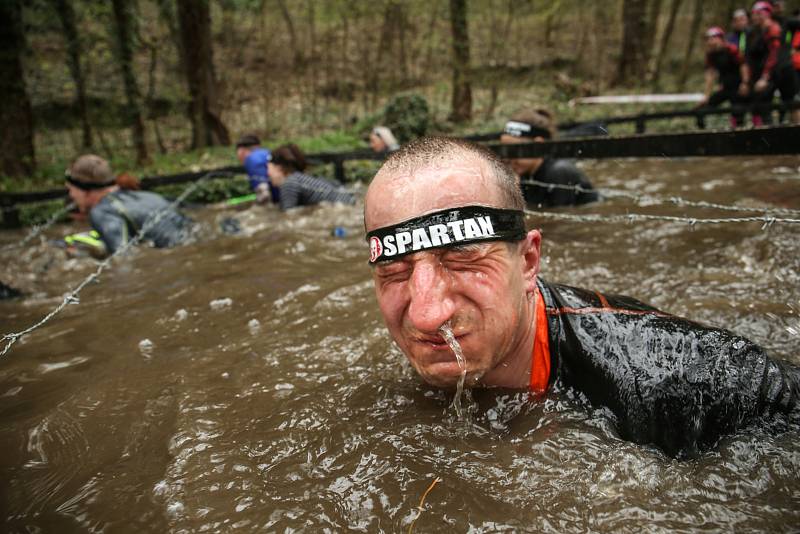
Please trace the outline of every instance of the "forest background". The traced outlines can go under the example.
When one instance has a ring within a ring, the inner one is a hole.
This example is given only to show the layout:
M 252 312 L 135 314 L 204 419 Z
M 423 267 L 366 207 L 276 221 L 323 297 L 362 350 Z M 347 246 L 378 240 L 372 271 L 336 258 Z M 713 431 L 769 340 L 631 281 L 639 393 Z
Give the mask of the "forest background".
M 92 151 L 110 159 L 115 169 L 142 175 L 185 171 L 237 163 L 230 145 L 241 134 L 255 131 L 269 148 L 290 140 L 309 151 L 361 148 L 371 127 L 385 121 L 385 105 L 400 94 L 427 105 L 426 131 L 457 134 L 496 131 L 516 108 L 541 104 L 555 110 L 561 121 L 635 112 L 643 108 L 571 108 L 567 103 L 573 97 L 612 92 L 702 91 L 703 31 L 708 24 L 727 26 L 733 8 L 745 7 L 740 0 L 54 0 L 3 0 L 0 4 L 0 133 L 3 144 L 0 191 L 20 191 L 62 184 L 64 168 L 79 154 Z

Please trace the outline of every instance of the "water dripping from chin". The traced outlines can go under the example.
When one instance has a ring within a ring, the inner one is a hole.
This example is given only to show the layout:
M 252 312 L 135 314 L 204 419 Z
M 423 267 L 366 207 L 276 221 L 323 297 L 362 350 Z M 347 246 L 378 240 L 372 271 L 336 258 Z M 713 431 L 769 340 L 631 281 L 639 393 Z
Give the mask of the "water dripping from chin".
M 439 328 L 439 331 L 450 347 L 454 354 L 461 371 L 454 398 L 451 406 L 455 409 L 458 420 L 463 422 L 465 410 L 462 407 L 461 399 L 463 394 L 466 377 L 466 363 L 461 346 L 457 340 L 448 321 Z

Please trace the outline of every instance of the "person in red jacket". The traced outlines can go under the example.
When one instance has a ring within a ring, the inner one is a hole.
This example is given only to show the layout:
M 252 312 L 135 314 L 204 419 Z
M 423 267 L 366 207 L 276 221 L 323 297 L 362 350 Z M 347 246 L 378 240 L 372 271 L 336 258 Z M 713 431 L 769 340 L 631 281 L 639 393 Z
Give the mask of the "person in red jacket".
M 752 92 L 752 101 L 754 105 L 753 120 L 754 125 L 772 124 L 771 113 L 763 109 L 771 104 L 776 89 L 780 94 L 781 99 L 786 105 L 793 100 L 798 88 L 796 75 L 791 63 L 788 46 L 783 46 L 782 40 L 783 32 L 779 24 L 772 19 L 772 5 L 768 2 L 760 1 L 755 3 L 751 11 L 754 28 L 752 43 L 748 44 L 745 59 L 745 72 L 739 92 L 742 97 Z
M 705 86 L 704 98 L 698 107 L 717 107 L 724 102 L 730 102 L 731 106 L 741 105 L 743 98 L 737 93 L 742 80 L 743 62 L 743 56 L 736 45 L 726 42 L 724 31 L 718 27 L 711 27 L 706 32 Z M 743 123 L 743 113 L 739 111 L 732 114 L 731 119 L 731 124 L 734 128 Z

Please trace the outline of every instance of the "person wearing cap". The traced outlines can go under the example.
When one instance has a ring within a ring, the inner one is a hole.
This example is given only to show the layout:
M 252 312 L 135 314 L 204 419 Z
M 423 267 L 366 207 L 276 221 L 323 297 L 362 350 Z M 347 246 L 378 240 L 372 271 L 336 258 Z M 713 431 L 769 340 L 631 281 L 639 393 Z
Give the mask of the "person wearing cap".
M 588 178 L 570 160 L 549 158 L 517 158 L 509 161 L 510 166 L 519 178 L 525 200 L 531 207 L 552 207 L 584 204 L 598 200 L 598 196 Z M 516 113 L 506 124 L 499 141 L 504 144 L 511 144 L 541 142 L 554 138 L 556 129 L 554 117 L 547 109 L 525 109 Z M 568 186 L 554 188 L 549 185 Z
M 399 144 L 390 129 L 384 126 L 377 126 L 370 131 L 369 142 L 370 147 L 374 152 L 385 156 L 399 148 Z
M 759 346 L 726 330 L 709 327 L 665 313 L 635 299 L 551 283 L 539 277 L 542 233 L 526 229 L 525 204 L 514 173 L 488 149 L 458 139 L 430 137 L 413 141 L 389 157 L 372 180 L 365 197 L 364 224 L 378 307 L 392 338 L 424 381 L 436 387 L 453 388 L 461 379 L 461 368 L 443 335 L 449 329 L 464 353 L 467 387 L 524 389 L 539 396 L 573 391 L 597 408 L 604 407 L 614 413 L 614 423 L 623 438 L 639 443 L 650 443 L 675 456 L 687 456 L 714 443 L 719 437 L 769 415 L 785 414 L 800 423 L 800 368 L 771 359 Z
M 773 6 L 769 2 L 759 1 L 754 4 L 751 12 L 754 28 L 753 39 L 748 45 L 745 57 L 745 73 L 739 94 L 744 95 L 751 91 L 754 108 L 753 115 L 753 125 L 772 124 L 772 113 L 763 109 L 771 104 L 776 90 L 780 93 L 781 100 L 786 104 L 790 103 L 798 91 L 798 81 L 792 65 L 788 46 L 784 46 L 782 39 L 783 33 L 779 24 L 772 19 Z M 745 85 L 745 80 L 749 80 L 750 86 Z
M 719 27 L 711 27 L 705 32 L 706 44 L 705 73 L 705 87 L 703 100 L 698 107 L 707 107 L 714 108 L 727 101 L 733 106 L 741 105 L 744 99 L 738 95 L 739 86 L 742 82 L 742 75 L 746 73 L 743 66 L 744 60 L 742 55 L 737 46 L 725 41 L 724 31 Z M 743 124 L 745 115 L 741 112 L 734 112 L 731 117 L 731 124 L 734 128 Z
M 272 178 L 273 184 L 280 189 L 280 209 L 284 211 L 303 206 L 315 205 L 324 202 L 351 204 L 355 202 L 354 196 L 344 189 L 342 185 L 337 182 L 309 175 L 304 173 L 307 167 L 305 156 L 299 147 L 294 144 L 288 144 L 275 149 L 269 162 L 269 173 Z
M 188 236 L 191 225 L 190 221 L 175 209 L 162 197 L 155 193 L 138 190 L 138 182 L 127 174 L 115 177 L 108 162 L 98 155 L 88 154 L 79 157 L 71 164 L 66 174 L 66 185 L 70 196 L 81 214 L 87 215 L 92 228 L 98 233 L 107 254 L 112 254 L 139 233 L 144 232 L 143 239 L 160 248 L 173 246 L 181 242 Z M 158 221 L 152 224 L 151 219 L 156 217 Z
M 260 139 L 255 134 L 245 134 L 236 142 L 236 154 L 239 161 L 245 168 L 251 190 L 256 194 L 256 200 L 260 205 L 271 201 L 275 203 L 279 203 L 279 189 L 272 184 L 269 177 L 267 164 L 270 158 L 270 151 L 262 147 Z
M 734 10 L 731 21 L 731 31 L 727 34 L 726 39 L 727 42 L 736 46 L 739 51 L 743 56 L 746 51 L 747 43 L 750 31 L 749 24 L 749 18 L 746 10 L 741 8 Z

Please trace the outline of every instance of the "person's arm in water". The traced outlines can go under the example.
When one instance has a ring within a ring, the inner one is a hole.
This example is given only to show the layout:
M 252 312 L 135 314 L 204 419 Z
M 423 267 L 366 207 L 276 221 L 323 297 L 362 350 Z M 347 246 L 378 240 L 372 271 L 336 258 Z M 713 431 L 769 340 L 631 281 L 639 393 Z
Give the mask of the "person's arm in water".
M 92 228 L 98 232 L 106 247 L 107 254 L 113 254 L 131 238 L 127 222 L 116 210 L 111 209 L 101 203 L 90 210 L 89 219 Z

